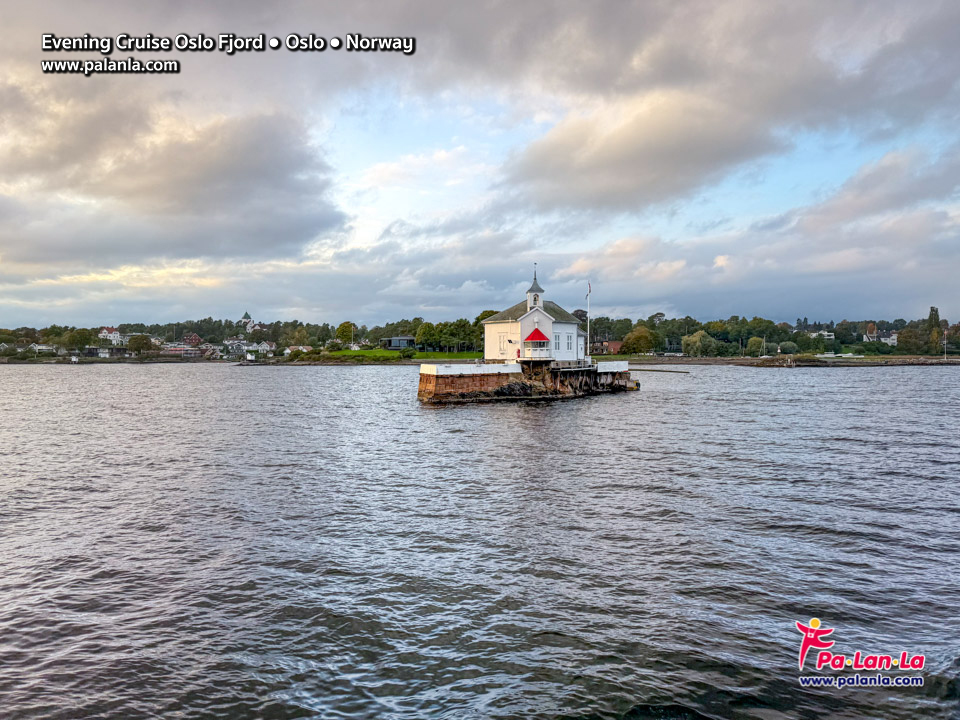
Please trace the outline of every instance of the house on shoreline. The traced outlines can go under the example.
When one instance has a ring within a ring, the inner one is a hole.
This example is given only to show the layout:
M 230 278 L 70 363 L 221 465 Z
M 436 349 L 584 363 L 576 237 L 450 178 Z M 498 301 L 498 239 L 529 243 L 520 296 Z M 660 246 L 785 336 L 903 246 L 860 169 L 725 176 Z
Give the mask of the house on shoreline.
M 401 350 L 407 348 L 416 348 L 416 340 L 415 336 L 409 335 L 400 335 L 402 336 L 387 337 L 380 339 L 380 347 L 389 350 Z
M 579 319 L 554 302 L 543 300 L 544 289 L 539 285 L 535 270 L 532 284 L 526 293 L 525 300 L 482 321 L 484 332 L 484 357 L 486 361 L 501 362 L 514 362 L 524 360 L 540 360 L 576 364 L 586 359 L 586 333 L 579 328 Z
M 544 290 L 538 282 L 535 270 L 533 281 L 523 301 L 482 321 L 484 333 L 484 360 L 475 364 L 421 364 L 417 398 L 422 402 L 435 403 L 568 398 L 633 389 L 627 361 L 595 362 L 587 353 L 587 334 L 579 328 L 580 319 L 553 302 L 543 300 Z

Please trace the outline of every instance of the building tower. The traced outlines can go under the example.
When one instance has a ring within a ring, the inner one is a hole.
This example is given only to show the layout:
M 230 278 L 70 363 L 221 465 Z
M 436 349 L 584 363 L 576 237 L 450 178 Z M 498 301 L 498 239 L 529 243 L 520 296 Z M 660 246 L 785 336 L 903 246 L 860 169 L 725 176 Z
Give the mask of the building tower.
M 535 265 L 534 275 L 532 284 L 526 293 L 527 303 L 527 310 L 528 312 L 535 307 L 543 307 L 542 295 L 544 291 L 537 281 L 536 268 L 536 263 Z

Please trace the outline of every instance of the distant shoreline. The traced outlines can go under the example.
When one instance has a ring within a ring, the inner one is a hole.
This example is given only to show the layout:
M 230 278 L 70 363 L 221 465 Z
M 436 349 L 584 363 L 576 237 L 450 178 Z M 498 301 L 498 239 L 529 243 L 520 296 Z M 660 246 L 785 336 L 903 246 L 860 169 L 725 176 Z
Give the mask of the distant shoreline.
M 916 367 L 960 365 L 960 357 L 910 356 L 865 356 L 861 358 L 840 357 L 832 358 L 822 358 L 806 355 L 797 356 L 781 355 L 767 358 L 735 357 L 730 358 L 708 357 L 682 357 L 670 356 L 666 357 L 646 356 L 632 357 L 628 359 L 632 366 L 651 365 L 712 365 L 750 367 L 893 367 L 912 366 Z
M 860 358 L 819 358 L 811 356 L 778 356 L 767 358 L 733 357 L 701 357 L 645 356 L 630 357 L 596 355 L 594 360 L 627 360 L 632 368 L 650 365 L 689 365 L 776 368 L 847 367 L 915 367 L 960 366 L 960 357 L 908 356 L 867 356 Z M 77 364 L 63 358 L 16 359 L 10 358 L 0 358 L 0 365 L 55 365 L 72 366 L 115 365 L 119 364 L 226 365 L 248 367 L 297 367 L 320 366 L 348 367 L 363 366 L 418 366 L 422 364 L 473 364 L 477 360 L 460 358 L 440 359 L 399 359 L 392 361 L 354 356 L 348 359 L 296 361 L 284 361 L 278 358 L 260 362 L 219 360 L 167 358 L 120 358 L 114 359 L 84 358 Z

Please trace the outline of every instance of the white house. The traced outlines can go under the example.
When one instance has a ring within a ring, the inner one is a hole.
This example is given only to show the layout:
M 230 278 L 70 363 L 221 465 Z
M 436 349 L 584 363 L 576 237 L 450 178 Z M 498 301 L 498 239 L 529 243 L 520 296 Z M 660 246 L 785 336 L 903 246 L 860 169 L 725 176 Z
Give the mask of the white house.
M 897 346 L 898 342 L 898 331 L 885 331 L 887 332 L 869 333 L 863 335 L 863 342 L 881 342 L 890 346 Z
M 543 300 L 544 289 L 538 283 L 535 271 L 533 282 L 526 294 L 526 300 L 484 320 L 484 359 L 490 361 L 542 360 L 573 363 L 584 360 L 586 356 L 586 333 L 579 329 L 579 319 L 553 302 Z
M 229 339 L 228 341 L 225 341 L 224 345 L 228 354 L 233 355 L 241 355 L 253 349 L 254 345 L 253 343 L 248 343 L 242 340 Z
M 123 338 L 119 330 L 113 327 L 101 327 L 98 337 L 101 339 L 109 340 L 113 345 L 123 345 Z
M 821 330 L 816 332 L 808 332 L 809 337 L 815 339 L 821 337 L 827 340 L 831 340 L 831 341 L 835 339 L 835 333 L 824 330 Z

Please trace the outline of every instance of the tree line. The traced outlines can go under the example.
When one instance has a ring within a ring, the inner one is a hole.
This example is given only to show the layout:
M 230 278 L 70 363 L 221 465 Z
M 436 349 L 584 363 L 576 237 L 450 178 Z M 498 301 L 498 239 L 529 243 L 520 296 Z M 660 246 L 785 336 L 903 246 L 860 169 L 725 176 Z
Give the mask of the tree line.
M 623 340 L 622 352 L 627 354 L 660 351 L 675 351 L 696 356 L 728 356 L 818 352 L 842 352 L 846 350 L 864 354 L 937 354 L 943 352 L 945 338 L 948 350 L 960 350 L 960 324 L 951 325 L 939 316 L 938 308 L 932 307 L 927 319 L 883 321 L 869 320 L 819 323 L 798 318 L 796 325 L 783 322 L 779 323 L 760 317 L 749 319 L 735 315 L 725 320 L 715 320 L 702 323 L 691 317 L 667 319 L 663 313 L 655 314 L 634 324 L 628 332 L 617 338 L 617 333 L 623 326 L 607 318 L 599 318 L 603 332 L 610 328 L 611 339 Z M 893 346 L 880 340 L 882 333 L 897 332 L 897 345 Z M 811 334 L 822 333 L 832 334 L 833 338 Z M 598 337 L 591 327 L 591 336 Z M 865 336 L 877 339 L 864 340 Z
M 660 312 L 643 319 L 596 317 L 590 319 L 591 341 L 623 340 L 622 353 L 681 352 L 692 355 L 729 356 L 801 352 L 841 351 L 845 348 L 866 353 L 934 354 L 943 352 L 943 340 L 947 341 L 948 350 L 960 350 L 960 326 L 940 318 L 937 308 L 932 308 L 927 318 L 908 321 L 903 319 L 821 322 L 798 318 L 795 325 L 756 317 L 750 319 L 734 315 L 727 319 L 702 322 L 690 316 L 671 318 Z M 369 327 L 348 320 L 335 324 L 304 323 L 297 320 L 259 323 L 264 327 L 246 335 L 244 325 L 227 320 L 203 319 L 161 324 L 125 323 L 116 327 L 124 335 L 152 335 L 173 343 L 193 332 L 213 345 L 243 333 L 250 342 L 273 341 L 279 346 L 346 346 L 352 343 L 377 347 L 382 339 L 398 336 L 412 336 L 419 348 L 443 351 L 482 350 L 483 321 L 497 312 L 487 309 L 472 319 L 432 322 L 416 317 Z M 54 325 L 39 329 L 28 327 L 0 330 L 0 343 L 12 346 L 5 353 L 16 352 L 15 347 L 37 342 L 76 350 L 97 343 L 99 329 Z M 878 341 L 862 341 L 864 337 L 893 331 L 898 333 L 896 348 Z M 586 312 L 580 308 L 574 312 L 586 330 Z M 820 331 L 834 334 L 834 339 L 809 336 Z

